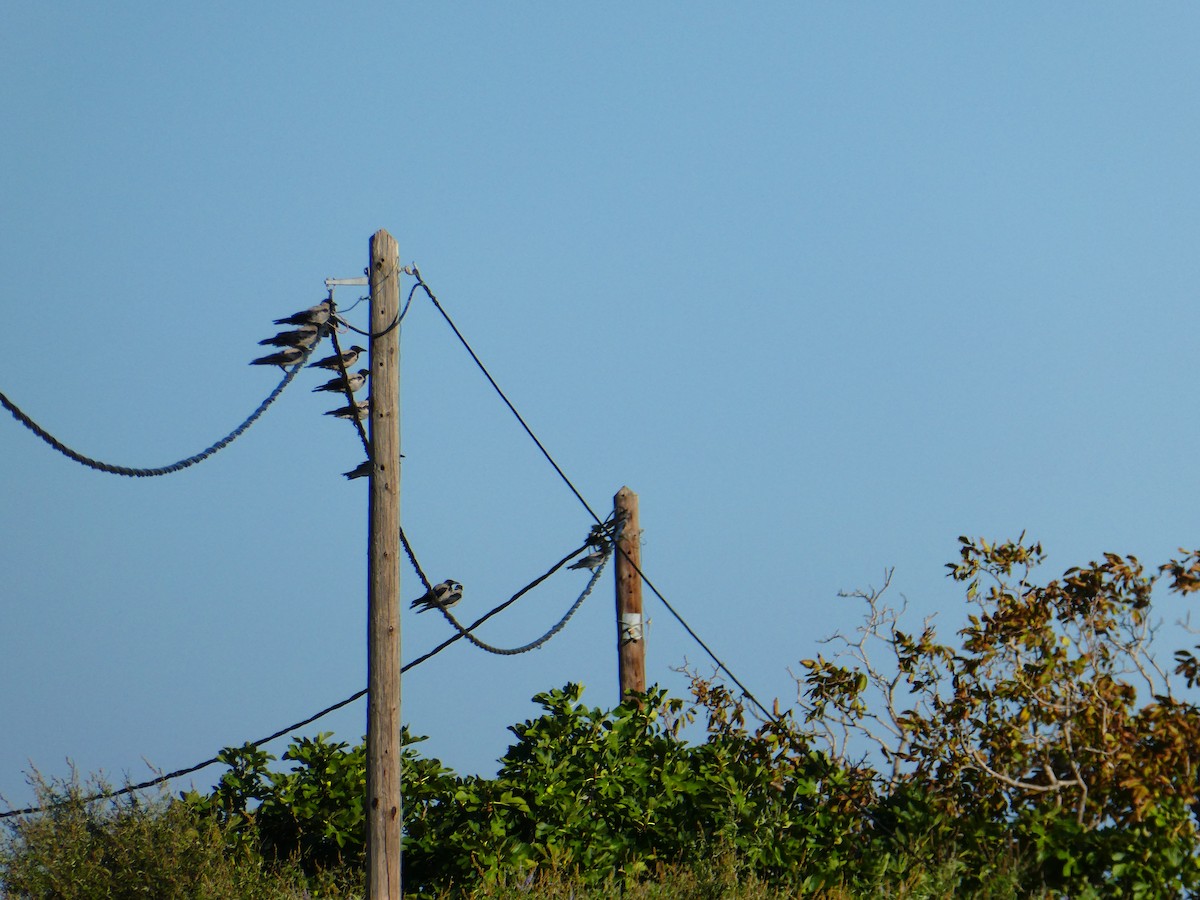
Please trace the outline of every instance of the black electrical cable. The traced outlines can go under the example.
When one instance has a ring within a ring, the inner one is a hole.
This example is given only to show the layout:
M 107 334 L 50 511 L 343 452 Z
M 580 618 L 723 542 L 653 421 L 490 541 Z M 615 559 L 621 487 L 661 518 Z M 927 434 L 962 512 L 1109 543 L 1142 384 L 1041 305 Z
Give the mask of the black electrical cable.
M 150 468 L 139 468 L 116 465 L 91 458 L 67 446 L 44 429 L 0 391 L 0 403 L 20 422 L 54 449 L 71 459 L 85 466 L 101 472 L 129 477 L 151 477 L 172 474 L 202 462 L 229 445 L 248 429 L 264 413 L 296 376 L 320 341 L 316 341 L 287 373 L 278 385 L 244 422 L 223 438 L 199 453 L 165 466 Z
M 83 802 L 89 803 L 99 800 L 110 799 L 158 785 L 170 780 L 196 772 L 220 762 L 219 757 L 215 756 L 194 765 L 167 773 L 152 779 L 126 786 L 117 790 L 102 793 L 86 798 Z M 494 616 L 505 610 L 528 592 L 542 583 L 587 548 L 586 544 L 556 563 L 546 572 L 519 590 L 507 600 L 487 612 L 464 630 L 472 631 Z M 367 690 L 363 689 L 336 703 L 298 722 L 292 724 L 256 741 L 249 742 L 248 746 L 259 747 L 315 721 L 367 695 Z M 463 637 L 463 633 L 457 633 L 426 653 L 401 667 L 401 673 L 405 673 L 427 661 Z M 0 819 L 42 812 L 59 804 L 30 807 L 0 812 Z

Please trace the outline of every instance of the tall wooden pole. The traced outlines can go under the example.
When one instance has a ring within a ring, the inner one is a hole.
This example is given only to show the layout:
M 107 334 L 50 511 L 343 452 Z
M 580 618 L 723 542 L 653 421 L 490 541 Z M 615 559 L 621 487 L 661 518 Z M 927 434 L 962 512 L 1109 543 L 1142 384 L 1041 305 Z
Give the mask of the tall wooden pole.
M 642 614 L 642 579 L 639 573 L 641 566 L 640 548 L 641 538 L 637 495 L 627 487 L 623 487 L 614 497 L 614 508 L 618 517 L 624 517 L 624 526 L 615 551 L 616 583 L 616 600 L 620 697 L 623 702 L 628 691 L 644 692 L 646 688 L 645 677 L 645 649 Z
M 401 697 L 399 591 L 400 587 L 399 328 L 390 328 L 399 310 L 399 257 L 397 241 L 382 229 L 370 238 L 368 274 L 370 286 L 370 403 L 369 428 L 373 463 L 369 492 L 368 603 L 367 818 L 367 895 L 370 900 L 401 900 L 401 788 L 400 703 Z

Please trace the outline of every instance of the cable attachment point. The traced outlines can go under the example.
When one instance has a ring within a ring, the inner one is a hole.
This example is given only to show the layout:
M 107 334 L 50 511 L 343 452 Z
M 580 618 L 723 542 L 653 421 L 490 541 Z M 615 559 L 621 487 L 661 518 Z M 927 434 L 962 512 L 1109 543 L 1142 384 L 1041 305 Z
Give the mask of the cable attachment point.
M 643 638 L 643 626 L 641 613 L 626 612 L 621 614 L 620 623 L 620 641 L 622 645 L 641 642 Z
M 584 544 L 593 551 L 567 568 L 576 570 L 585 569 L 594 570 L 608 559 L 612 552 L 618 525 L 615 512 L 603 523 L 592 525 Z

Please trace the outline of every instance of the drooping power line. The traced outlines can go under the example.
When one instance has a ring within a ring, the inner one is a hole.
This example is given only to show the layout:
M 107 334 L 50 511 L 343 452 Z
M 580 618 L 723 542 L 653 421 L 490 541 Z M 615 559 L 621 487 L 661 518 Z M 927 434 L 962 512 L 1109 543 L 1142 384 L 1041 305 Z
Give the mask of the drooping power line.
M 233 442 L 258 420 L 294 379 L 320 341 L 318 340 L 307 347 L 276 387 L 243 422 L 228 434 L 201 452 L 164 466 L 148 468 L 131 467 L 109 463 L 92 458 L 71 448 L 48 432 L 0 391 L 0 404 L 22 424 L 54 449 L 71 459 L 87 467 L 101 472 L 129 477 L 153 477 L 176 473 L 206 460 Z
M 452 330 L 491 385 L 562 480 L 596 522 L 601 523 L 600 519 L 570 479 L 548 451 L 500 387 L 422 277 L 419 269 L 415 263 L 404 269 L 416 279 L 416 286 L 421 287 Z M 759 710 L 768 719 L 774 720 L 774 716 L 734 674 L 727 664 L 705 643 L 683 617 L 635 564 L 618 548 L 634 569 L 664 606 L 701 648 Z

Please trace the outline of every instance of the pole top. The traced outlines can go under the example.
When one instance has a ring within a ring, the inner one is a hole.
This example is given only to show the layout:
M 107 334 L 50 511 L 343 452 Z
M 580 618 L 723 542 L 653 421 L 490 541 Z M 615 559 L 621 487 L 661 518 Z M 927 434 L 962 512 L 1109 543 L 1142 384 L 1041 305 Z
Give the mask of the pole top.
M 390 252 L 398 252 L 398 242 L 386 229 L 381 229 L 371 236 L 370 243 L 373 257 L 377 252 L 380 256 Z

